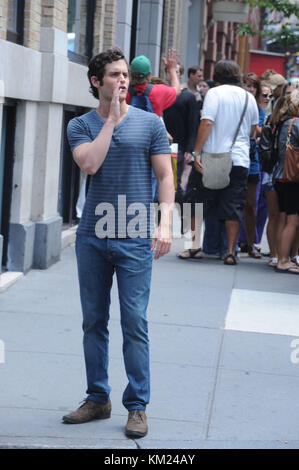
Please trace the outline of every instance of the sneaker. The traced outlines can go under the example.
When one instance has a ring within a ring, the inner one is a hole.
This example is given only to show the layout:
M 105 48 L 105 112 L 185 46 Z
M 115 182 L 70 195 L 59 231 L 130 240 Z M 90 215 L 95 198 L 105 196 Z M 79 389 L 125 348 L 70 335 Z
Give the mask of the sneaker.
M 142 410 L 137 409 L 135 410 L 130 410 L 129 412 L 128 419 L 125 431 L 126 436 L 138 438 L 139 437 L 143 437 L 147 434 L 148 430 L 147 420 L 145 412 Z
M 63 422 L 69 424 L 79 424 L 87 422 L 96 419 L 105 419 L 110 418 L 111 414 L 111 400 L 104 404 L 97 403 L 93 401 L 89 400 L 84 400 L 84 403 L 75 411 L 67 415 L 63 416 Z

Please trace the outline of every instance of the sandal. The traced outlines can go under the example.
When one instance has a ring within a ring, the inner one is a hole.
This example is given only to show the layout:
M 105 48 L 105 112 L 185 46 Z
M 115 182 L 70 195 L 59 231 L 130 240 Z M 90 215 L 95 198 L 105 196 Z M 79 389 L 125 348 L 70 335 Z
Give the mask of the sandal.
M 276 267 L 275 270 L 276 272 L 281 273 L 287 273 L 292 274 L 299 275 L 299 267 L 298 267 L 295 265 L 294 265 L 287 268 L 280 268 Z
M 262 258 L 262 254 L 260 253 L 255 245 L 252 245 L 248 247 L 248 255 L 253 258 L 255 259 L 259 259 Z
M 236 257 L 232 254 L 227 254 L 224 259 L 224 264 L 227 265 L 236 265 L 237 263 Z M 228 261 L 231 260 L 231 262 Z
M 177 257 L 181 259 L 195 259 L 199 260 L 203 258 L 202 252 L 201 248 L 197 249 L 190 249 L 186 250 L 183 252 L 181 253 L 188 253 L 188 256 L 182 256 L 182 254 L 177 254 Z M 201 253 L 201 256 L 195 256 L 199 253 Z
M 298 255 L 293 257 L 292 256 L 291 261 L 299 267 L 299 257 Z

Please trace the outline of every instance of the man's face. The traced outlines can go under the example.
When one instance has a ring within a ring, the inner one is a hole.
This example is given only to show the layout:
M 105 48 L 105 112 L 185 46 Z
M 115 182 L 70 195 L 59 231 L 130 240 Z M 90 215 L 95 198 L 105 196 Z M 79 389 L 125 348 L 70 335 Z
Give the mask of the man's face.
M 195 74 L 193 74 L 191 73 L 189 78 L 191 83 L 196 87 L 203 78 L 203 72 L 201 70 L 197 70 Z
M 120 101 L 125 101 L 127 93 L 129 84 L 129 75 L 127 63 L 124 59 L 122 59 L 105 65 L 105 72 L 103 78 L 103 85 L 99 87 L 99 96 L 101 96 L 107 100 L 111 101 L 113 94 L 115 88 L 118 87 L 120 95 Z

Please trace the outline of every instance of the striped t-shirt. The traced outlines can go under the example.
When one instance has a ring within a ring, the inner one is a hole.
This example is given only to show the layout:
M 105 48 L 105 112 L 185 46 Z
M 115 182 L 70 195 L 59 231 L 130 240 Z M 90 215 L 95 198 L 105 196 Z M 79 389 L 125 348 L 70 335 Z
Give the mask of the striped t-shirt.
M 83 235 L 96 236 L 100 238 L 119 238 L 150 237 L 152 233 L 151 221 L 153 216 L 152 209 L 152 171 L 150 155 L 171 154 L 165 127 L 161 120 L 154 114 L 130 106 L 126 115 L 120 123 L 115 127 L 108 152 L 103 163 L 95 175 L 91 179 L 84 208 L 77 233 Z M 101 119 L 95 109 L 84 115 L 73 119 L 68 124 L 67 133 L 70 146 L 72 151 L 80 144 L 93 141 L 97 137 L 105 122 Z

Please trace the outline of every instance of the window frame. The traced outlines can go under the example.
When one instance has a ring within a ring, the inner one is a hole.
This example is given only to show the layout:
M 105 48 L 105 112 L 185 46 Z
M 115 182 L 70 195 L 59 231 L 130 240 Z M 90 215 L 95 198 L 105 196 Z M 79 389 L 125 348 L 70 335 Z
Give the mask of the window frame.
M 68 58 L 72 61 L 80 64 L 87 65 L 89 61 L 92 57 L 93 52 L 94 32 L 94 25 L 96 2 L 93 0 L 86 0 L 86 17 L 85 40 L 85 54 L 81 54 L 77 52 L 68 50 Z
M 16 30 L 11 30 L 7 28 L 7 34 L 6 39 L 11 42 L 21 45 L 23 45 L 24 41 L 24 18 L 25 0 L 17 0 L 17 5 L 15 13 L 16 15 Z

